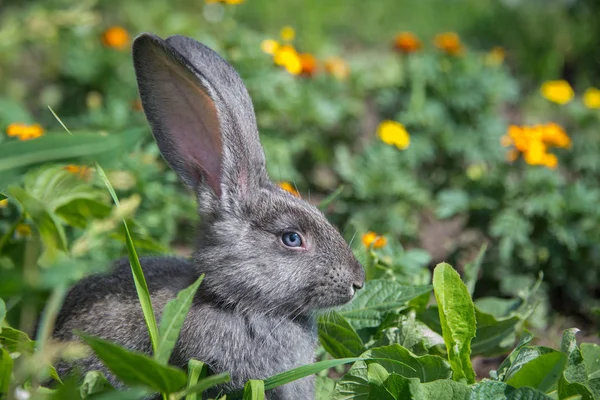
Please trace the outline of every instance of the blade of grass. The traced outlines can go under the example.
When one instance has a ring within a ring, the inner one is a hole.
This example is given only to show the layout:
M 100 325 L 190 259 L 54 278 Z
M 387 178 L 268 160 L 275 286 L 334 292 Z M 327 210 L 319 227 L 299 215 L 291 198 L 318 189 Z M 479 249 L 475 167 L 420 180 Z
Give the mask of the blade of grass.
M 62 121 L 51 107 L 52 106 L 48 105 L 48 108 L 55 118 L 70 136 L 71 135 L 73 134 L 71 132 Z
M 196 384 L 192 386 L 185 389 L 185 390 L 174 395 L 174 399 L 181 399 L 187 396 L 187 395 L 195 393 L 200 394 L 206 390 L 220 384 L 225 383 L 230 381 L 230 373 L 220 373 L 222 374 L 213 375 L 201 380 Z
M 197 384 L 199 379 L 205 378 L 208 373 L 208 368 L 206 364 L 202 362 L 197 360 L 191 359 L 188 363 L 188 383 L 187 387 L 188 389 Z M 186 395 L 185 400 L 197 400 L 197 393 L 193 393 Z
M 159 339 L 157 323 L 152 305 L 148 287 L 144 276 L 142 268 L 133 243 L 126 221 L 122 220 L 125 232 L 126 242 L 130 264 L 138 297 L 140 301 L 144 317 L 149 333 L 154 354 L 157 351 Z M 117 206 L 119 205 L 118 198 L 102 167 L 96 162 L 96 167 L 98 174 L 103 181 Z

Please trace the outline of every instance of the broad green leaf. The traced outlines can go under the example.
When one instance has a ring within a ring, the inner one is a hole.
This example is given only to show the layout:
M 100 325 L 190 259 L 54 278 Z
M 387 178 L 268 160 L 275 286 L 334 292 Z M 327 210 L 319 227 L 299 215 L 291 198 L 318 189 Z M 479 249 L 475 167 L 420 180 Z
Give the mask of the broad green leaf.
M 187 389 L 197 384 L 200 378 L 205 378 L 208 373 L 208 369 L 207 365 L 203 362 L 194 359 L 190 359 L 188 363 L 188 378 Z M 187 395 L 186 396 L 186 400 L 197 400 L 197 393 L 192 393 Z
M 364 359 L 356 362 L 338 383 L 334 391 L 333 398 L 338 399 L 351 398 L 355 395 L 367 394 L 371 391 L 368 374 L 368 366 L 375 363 L 382 367 L 389 373 L 394 373 L 402 376 L 406 378 L 416 378 L 422 382 L 427 382 L 442 379 L 450 379 L 452 372 L 449 364 L 441 357 L 429 355 L 421 356 L 416 356 L 398 344 L 371 349 L 361 355 Z
M 472 390 L 470 400 L 549 400 L 553 400 L 553 398 L 541 392 L 531 388 L 526 387 L 518 388 L 514 388 L 502 382 L 487 380 L 483 380 L 472 387 Z
M 506 375 L 506 373 L 512 365 L 518 356 L 522 348 L 531 342 L 533 335 L 529 332 L 525 330 L 521 336 L 517 345 L 508 356 L 504 360 L 499 366 L 497 371 L 492 371 L 491 374 L 496 374 L 498 379 L 503 380 Z
M 418 395 L 413 397 L 419 400 L 428 400 L 432 399 L 441 400 L 470 400 L 471 396 L 471 388 L 465 384 L 451 380 L 437 380 L 430 382 L 421 384 L 417 386 L 418 390 Z
M 516 388 L 525 387 L 530 387 L 546 393 L 556 388 L 559 379 L 566 365 L 567 356 L 561 352 L 557 351 L 543 354 L 536 358 L 525 364 L 506 381 L 506 383 Z
M 453 379 L 458 380 L 466 379 L 468 383 L 475 383 L 475 374 L 471 364 L 471 342 L 476 333 L 476 320 L 474 306 L 468 291 L 457 272 L 449 264 L 441 263 L 436 266 L 433 277 L 434 292 L 438 305 L 443 338 L 445 342 L 449 360 L 453 371 Z
M 186 388 L 185 390 L 174 395 L 175 398 L 178 399 L 189 396 L 191 394 L 201 394 L 205 391 L 213 387 L 230 381 L 230 377 L 229 373 L 220 373 L 222 374 L 212 375 L 200 380 L 194 385 Z
M 495 355 L 504 354 L 513 347 L 516 337 L 516 330 L 521 322 L 520 318 L 516 316 L 508 318 L 498 318 L 490 314 L 484 313 L 475 306 L 476 325 L 476 334 L 471 343 L 471 355 L 478 355 L 493 356 Z
M 1 394 L 8 392 L 10 385 L 12 373 L 13 365 L 13 361 L 11 357 L 9 352 L 4 348 L 0 348 L 0 397 L 2 397 Z
M 565 398 L 571 396 L 578 395 L 582 396 L 582 400 L 594 400 L 592 389 L 588 386 L 588 379 L 586 365 L 581 351 L 577 346 L 576 335 L 579 330 L 575 328 L 572 329 L 568 329 L 563 332 L 563 336 L 561 344 L 561 351 L 567 354 L 567 365 L 558 384 L 558 390 L 559 398 Z
M 3 327 L 2 331 L 0 331 L 0 345 L 6 349 L 11 353 L 16 352 L 24 352 L 28 354 L 32 354 L 35 347 L 35 343 L 29 338 L 27 334 L 19 330 L 9 327 Z
M 335 358 L 355 357 L 365 352 L 365 348 L 363 342 L 354 329 L 341 315 L 336 312 L 330 312 L 319 317 L 318 326 L 318 337 L 325 350 Z
M 265 386 L 265 390 L 269 390 L 299 379 L 312 375 L 326 369 L 332 368 L 336 366 L 355 362 L 362 359 L 360 358 L 342 358 L 344 359 L 327 360 L 321 361 L 311 364 L 304 365 L 273 376 L 265 380 L 264 379 Z
M 315 400 L 328 400 L 331 398 L 336 382 L 332 379 L 328 377 L 322 376 L 317 376 L 315 383 Z
M 588 376 L 588 379 L 593 379 L 600 378 L 600 348 L 597 344 L 589 343 L 581 343 L 580 349 L 584 362 Z
M 187 380 L 184 372 L 178 369 L 160 364 L 151 358 L 143 354 L 130 351 L 108 341 L 87 335 L 79 332 L 78 335 L 89 345 L 104 364 L 121 380 L 125 383 L 131 386 L 142 385 L 164 393 L 173 393 L 185 386 Z
M 379 338 L 373 347 L 378 347 L 387 346 L 396 343 L 407 349 L 417 355 L 422 355 L 427 354 L 429 349 L 436 345 L 443 345 L 444 341 L 440 335 L 429 328 L 428 326 L 412 317 L 406 316 L 401 316 L 399 321 L 397 321 L 398 327 L 394 327 L 385 329 L 380 333 Z
M 67 160 L 73 160 L 92 157 L 96 158 L 100 155 L 106 154 L 112 157 L 120 151 L 128 150 L 141 138 L 142 129 L 133 129 L 123 133 L 107 135 L 101 135 L 90 133 L 78 133 L 72 136 L 64 133 L 49 132 L 36 140 L 26 141 L 12 141 L 1 144 L 0 151 L 0 189 L 6 186 L 10 182 L 10 178 L 26 168 L 35 165 L 52 161 Z
M 86 399 L 93 400 L 135 400 L 146 399 L 150 393 L 148 389 L 140 388 L 133 388 L 125 390 L 111 390 L 107 392 L 91 395 Z
M 248 380 L 245 385 L 243 395 L 243 400 L 265 400 L 265 391 L 264 382 L 261 380 Z
M 377 327 L 383 320 L 385 314 L 391 311 L 403 309 L 407 307 L 409 301 L 423 294 L 431 291 L 431 286 L 427 285 L 417 286 L 409 286 L 401 285 L 393 281 L 383 280 L 373 280 L 367 282 L 364 288 L 358 292 L 356 296 L 352 302 L 342 307 L 338 310 L 339 314 L 348 320 L 355 329 L 360 329 L 368 327 Z
M 544 355 L 549 354 L 556 353 L 557 351 L 551 348 L 546 347 L 542 346 L 523 346 L 517 353 L 511 363 L 510 367 L 508 367 L 504 374 L 502 378 L 504 382 L 512 379 L 514 375 L 518 373 L 522 368 L 536 359 Z
M 85 376 L 84 380 L 80 387 L 80 393 L 82 398 L 88 397 L 94 394 L 101 393 L 113 389 L 112 385 L 110 384 L 102 373 L 98 371 L 89 371 Z
M 181 328 L 189 310 L 193 299 L 205 275 L 201 275 L 194 283 L 187 288 L 180 291 L 175 299 L 168 302 L 165 307 L 162 314 L 159 330 L 159 339 L 157 351 L 155 357 L 159 363 L 166 364 L 168 361 L 178 339 Z
M 148 330 L 154 353 L 157 354 L 159 338 L 158 329 L 154 312 L 152 305 L 148 287 L 127 225 L 126 221 L 122 219 L 126 237 L 126 243 L 128 252 L 128 256 L 137 294 L 140 302 L 144 317 Z M 119 200 L 113 188 L 104 171 L 100 165 L 96 162 L 96 168 L 98 173 L 108 190 L 116 205 L 119 205 Z

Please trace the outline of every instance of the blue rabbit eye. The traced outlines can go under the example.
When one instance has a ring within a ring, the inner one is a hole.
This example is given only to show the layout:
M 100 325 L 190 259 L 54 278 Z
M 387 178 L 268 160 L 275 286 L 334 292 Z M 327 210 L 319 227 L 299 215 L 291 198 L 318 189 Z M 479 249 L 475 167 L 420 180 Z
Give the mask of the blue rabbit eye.
M 301 247 L 303 243 L 301 237 L 298 233 L 294 232 L 287 232 L 282 235 L 281 239 L 284 245 L 288 247 Z

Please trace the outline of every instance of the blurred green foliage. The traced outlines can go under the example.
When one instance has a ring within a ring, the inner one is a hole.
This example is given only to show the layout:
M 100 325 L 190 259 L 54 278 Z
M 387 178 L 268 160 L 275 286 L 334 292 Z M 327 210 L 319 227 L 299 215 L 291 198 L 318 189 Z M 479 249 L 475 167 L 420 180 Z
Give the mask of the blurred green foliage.
M 60 283 L 71 283 L 89 273 L 107 268 L 110 260 L 125 254 L 125 238 L 118 221 L 126 217 L 139 253 L 161 253 L 174 248 L 187 254 L 194 241 L 195 201 L 160 158 L 139 107 L 129 48 L 131 36 L 143 31 L 191 36 L 214 48 L 237 68 L 252 96 L 272 179 L 293 182 L 307 199 L 316 203 L 344 184 L 341 194 L 325 208 L 327 213 L 358 251 L 365 251 L 360 236 L 370 229 L 402 243 L 407 251 L 383 250 L 383 267 L 372 270 L 373 277 L 393 279 L 408 285 L 429 283 L 427 264 L 448 259 L 461 269 L 476 256 L 482 244 L 489 243 L 482 263 L 476 295 L 516 296 L 532 284 L 541 270 L 554 308 L 591 319 L 600 286 L 600 111 L 583 105 L 581 95 L 589 85 L 600 85 L 598 6 L 594 0 L 510 1 L 474 0 L 454 1 L 383 0 L 375 2 L 332 0 L 289 0 L 276 6 L 269 0 L 247 0 L 238 6 L 207 4 L 199 0 L 151 1 L 79 0 L 3 1 L 0 18 L 0 191 L 9 198 L 0 203 L 0 294 L 12 308 L 8 321 L 31 329 L 33 310 L 41 306 L 50 289 Z M 553 122 L 561 124 L 572 139 L 572 148 L 558 152 L 558 169 L 530 165 L 520 160 L 508 164 L 501 139 L 510 124 Z M 284 24 L 296 28 L 295 48 L 315 55 L 320 65 L 313 76 L 295 76 L 278 66 L 260 49 L 263 39 L 277 39 Z M 537 89 L 545 79 L 567 78 L 577 90 L 575 99 L 562 107 L 541 97 Z M 394 120 L 403 124 L 410 135 L 411 145 L 404 151 L 382 142 L 376 134 L 380 121 Z M 113 206 L 94 170 L 76 175 L 63 168 L 71 164 L 91 166 L 99 160 L 123 201 L 120 207 Z M 431 43 L 435 33 L 458 31 L 466 49 L 458 56 L 446 55 Z M 412 30 L 421 40 L 424 48 L 412 54 L 400 54 L 391 47 L 395 33 Z M 42 124 L 46 133 L 40 138 L 23 142 L 4 133 L 15 122 Z M 329 57 L 341 57 L 351 73 L 342 80 L 324 70 Z M 124 46 L 107 46 L 106 33 L 113 25 L 125 28 Z M 488 53 L 494 46 L 503 46 L 507 59 Z M 50 106 L 74 135 L 70 136 L 46 107 Z

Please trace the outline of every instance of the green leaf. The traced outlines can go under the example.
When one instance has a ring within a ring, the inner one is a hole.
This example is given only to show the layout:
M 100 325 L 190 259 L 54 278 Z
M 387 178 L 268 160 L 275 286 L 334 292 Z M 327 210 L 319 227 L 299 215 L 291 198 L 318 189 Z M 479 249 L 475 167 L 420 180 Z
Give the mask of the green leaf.
M 9 352 L 4 348 L 0 348 L 0 394 L 8 392 L 10 385 L 12 373 L 13 365 L 13 361 L 11 357 Z
M 166 364 L 168 361 L 178 339 L 181 328 L 189 310 L 193 299 L 205 275 L 201 275 L 194 283 L 187 288 L 180 291 L 176 298 L 167 303 L 162 314 L 159 330 L 159 340 L 155 357 L 159 363 Z
M 559 379 L 566 365 L 567 357 L 564 353 L 555 351 L 541 355 L 525 364 L 505 382 L 515 388 L 526 387 L 530 387 L 546 393 L 556 388 Z
M 359 329 L 378 326 L 388 312 L 406 308 L 411 300 L 432 290 L 430 285 L 412 286 L 401 285 L 395 282 L 387 280 L 373 280 L 367 282 L 362 290 L 359 291 L 352 302 L 342 307 L 338 310 L 339 314 L 349 321 L 355 329 Z
M 72 136 L 65 133 L 48 132 L 43 137 L 29 141 L 12 141 L 1 144 L 0 151 L 0 189 L 5 187 L 10 181 L 11 177 L 16 175 L 23 169 L 33 165 L 62 160 L 72 160 L 91 157 L 96 158 L 100 155 L 108 154 L 112 157 L 121 150 L 129 150 L 141 136 L 143 129 L 134 129 L 119 134 L 103 135 L 88 133 L 78 133 Z
M 470 400 L 549 400 L 553 400 L 553 398 L 541 392 L 531 388 L 525 387 L 516 389 L 502 382 L 488 380 L 484 380 L 473 386 Z
M 428 326 L 412 317 L 401 315 L 398 323 L 398 327 L 394 327 L 385 329 L 380 333 L 379 338 L 376 342 L 373 347 L 378 347 L 387 346 L 396 343 L 407 349 L 417 355 L 422 355 L 427 354 L 430 348 L 437 345 L 444 344 L 443 339 L 438 333 L 431 330 Z
M 567 354 L 567 365 L 561 378 L 558 383 L 558 390 L 559 398 L 565 398 L 571 396 L 580 395 L 583 400 L 594 400 L 592 389 L 588 386 L 588 376 L 585 362 L 581 351 L 577 346 L 576 335 L 579 330 L 575 328 L 572 329 L 568 329 L 563 332 L 563 336 L 561 344 L 561 351 Z
M 28 354 L 32 354 L 35 347 L 35 343 L 29 338 L 27 334 L 19 330 L 9 327 L 3 327 L 2 331 L 0 331 L 0 345 L 11 353 L 18 352 L 24 352 Z
M 315 400 L 328 400 L 331 398 L 336 382 L 332 379 L 328 377 L 322 376 L 317 376 L 315 383 Z
M 588 379 L 593 379 L 600 378 L 600 348 L 597 344 L 589 343 L 581 343 L 580 349 L 584 362 L 588 376 Z
M 243 400 L 265 400 L 265 391 L 264 382 L 261 380 L 248 380 L 245 385 L 243 395 Z
M 533 361 L 539 357 L 547 354 L 554 353 L 557 351 L 548 347 L 540 346 L 522 346 L 514 358 L 511 362 L 511 364 L 503 375 L 502 380 L 506 382 L 511 379 L 519 370 L 529 363 Z
M 111 390 L 107 392 L 91 395 L 86 399 L 93 400 L 138 400 L 148 398 L 149 393 L 148 389 L 140 388 L 133 388 L 125 390 Z
M 508 318 L 498 318 L 490 314 L 481 311 L 475 306 L 476 323 L 476 335 L 471 344 L 471 355 L 478 355 L 493 356 L 495 355 L 504 354 L 511 349 L 514 344 L 516 337 L 516 331 L 521 321 L 520 317 L 515 316 Z
M 86 398 L 91 395 L 104 392 L 113 389 L 112 385 L 108 382 L 106 378 L 101 372 L 97 371 L 89 371 L 85 376 L 84 380 L 80 387 L 80 393 L 82 398 Z
M 191 394 L 201 394 L 205 391 L 215 386 L 225 383 L 229 382 L 231 378 L 229 373 L 220 373 L 222 374 L 213 375 L 200 380 L 195 385 L 188 387 L 183 391 L 175 395 L 175 398 L 178 399 L 189 396 Z
M 197 384 L 199 379 L 206 377 L 208 373 L 208 369 L 207 365 L 203 362 L 194 359 L 190 359 L 188 363 L 188 380 L 187 387 L 188 389 L 193 386 Z M 187 395 L 186 396 L 186 400 L 197 400 L 197 393 L 192 393 Z
M 325 350 L 335 358 L 355 357 L 365 352 L 365 348 L 363 342 L 354 329 L 339 313 L 333 311 L 321 316 L 318 321 L 318 337 Z
M 296 380 L 312 375 L 321 371 L 327 369 L 340 365 L 352 363 L 362 359 L 360 358 L 342 358 L 344 359 L 327 360 L 321 361 L 311 364 L 304 365 L 273 376 L 265 380 L 264 379 L 265 386 L 265 390 L 270 390 Z
M 160 364 L 151 358 L 143 354 L 135 352 L 129 351 L 114 343 L 78 332 L 77 334 L 89 345 L 104 364 L 121 380 L 125 383 L 131 386 L 142 385 L 164 393 L 173 393 L 180 389 L 185 385 L 187 380 L 184 372 L 178 369 Z
M 513 364 L 519 355 L 521 349 L 529 343 L 530 343 L 534 336 L 529 332 L 525 330 L 521 336 L 517 345 L 509 355 L 509 356 L 505 358 L 498 368 L 497 372 L 494 372 L 498 375 L 498 379 L 503 380 L 507 372 Z
M 434 399 L 439 400 L 471 400 L 471 388 L 465 384 L 451 380 L 439 380 L 418 385 L 419 392 L 418 390 L 419 395 L 414 397 L 415 399 L 424 400 Z
M 157 353 L 159 338 L 158 329 L 154 312 L 152 305 L 148 287 L 127 225 L 126 221 L 123 218 L 123 224 L 125 232 L 129 260 L 136 289 L 148 330 L 154 353 Z M 96 162 L 96 168 L 98 173 L 108 190 L 116 205 L 119 205 L 119 200 L 113 188 L 104 171 L 100 165 Z
M 394 373 L 407 378 L 416 378 L 424 383 L 440 379 L 450 379 L 452 372 L 449 364 L 441 357 L 429 355 L 421 356 L 416 356 L 398 344 L 371 349 L 361 355 L 362 359 L 356 362 L 335 387 L 332 399 L 341 399 L 357 397 L 370 393 L 371 389 L 368 373 L 368 367 L 373 363 L 385 369 L 390 374 Z
M 453 379 L 458 380 L 466 379 L 468 383 L 475 383 L 475 374 L 470 361 L 471 350 L 470 345 L 476 333 L 476 320 L 474 306 L 468 291 L 457 272 L 449 264 L 441 263 L 436 266 L 433 276 L 434 293 L 438 304 L 442 333 L 448 354 L 448 358 L 454 372 Z

